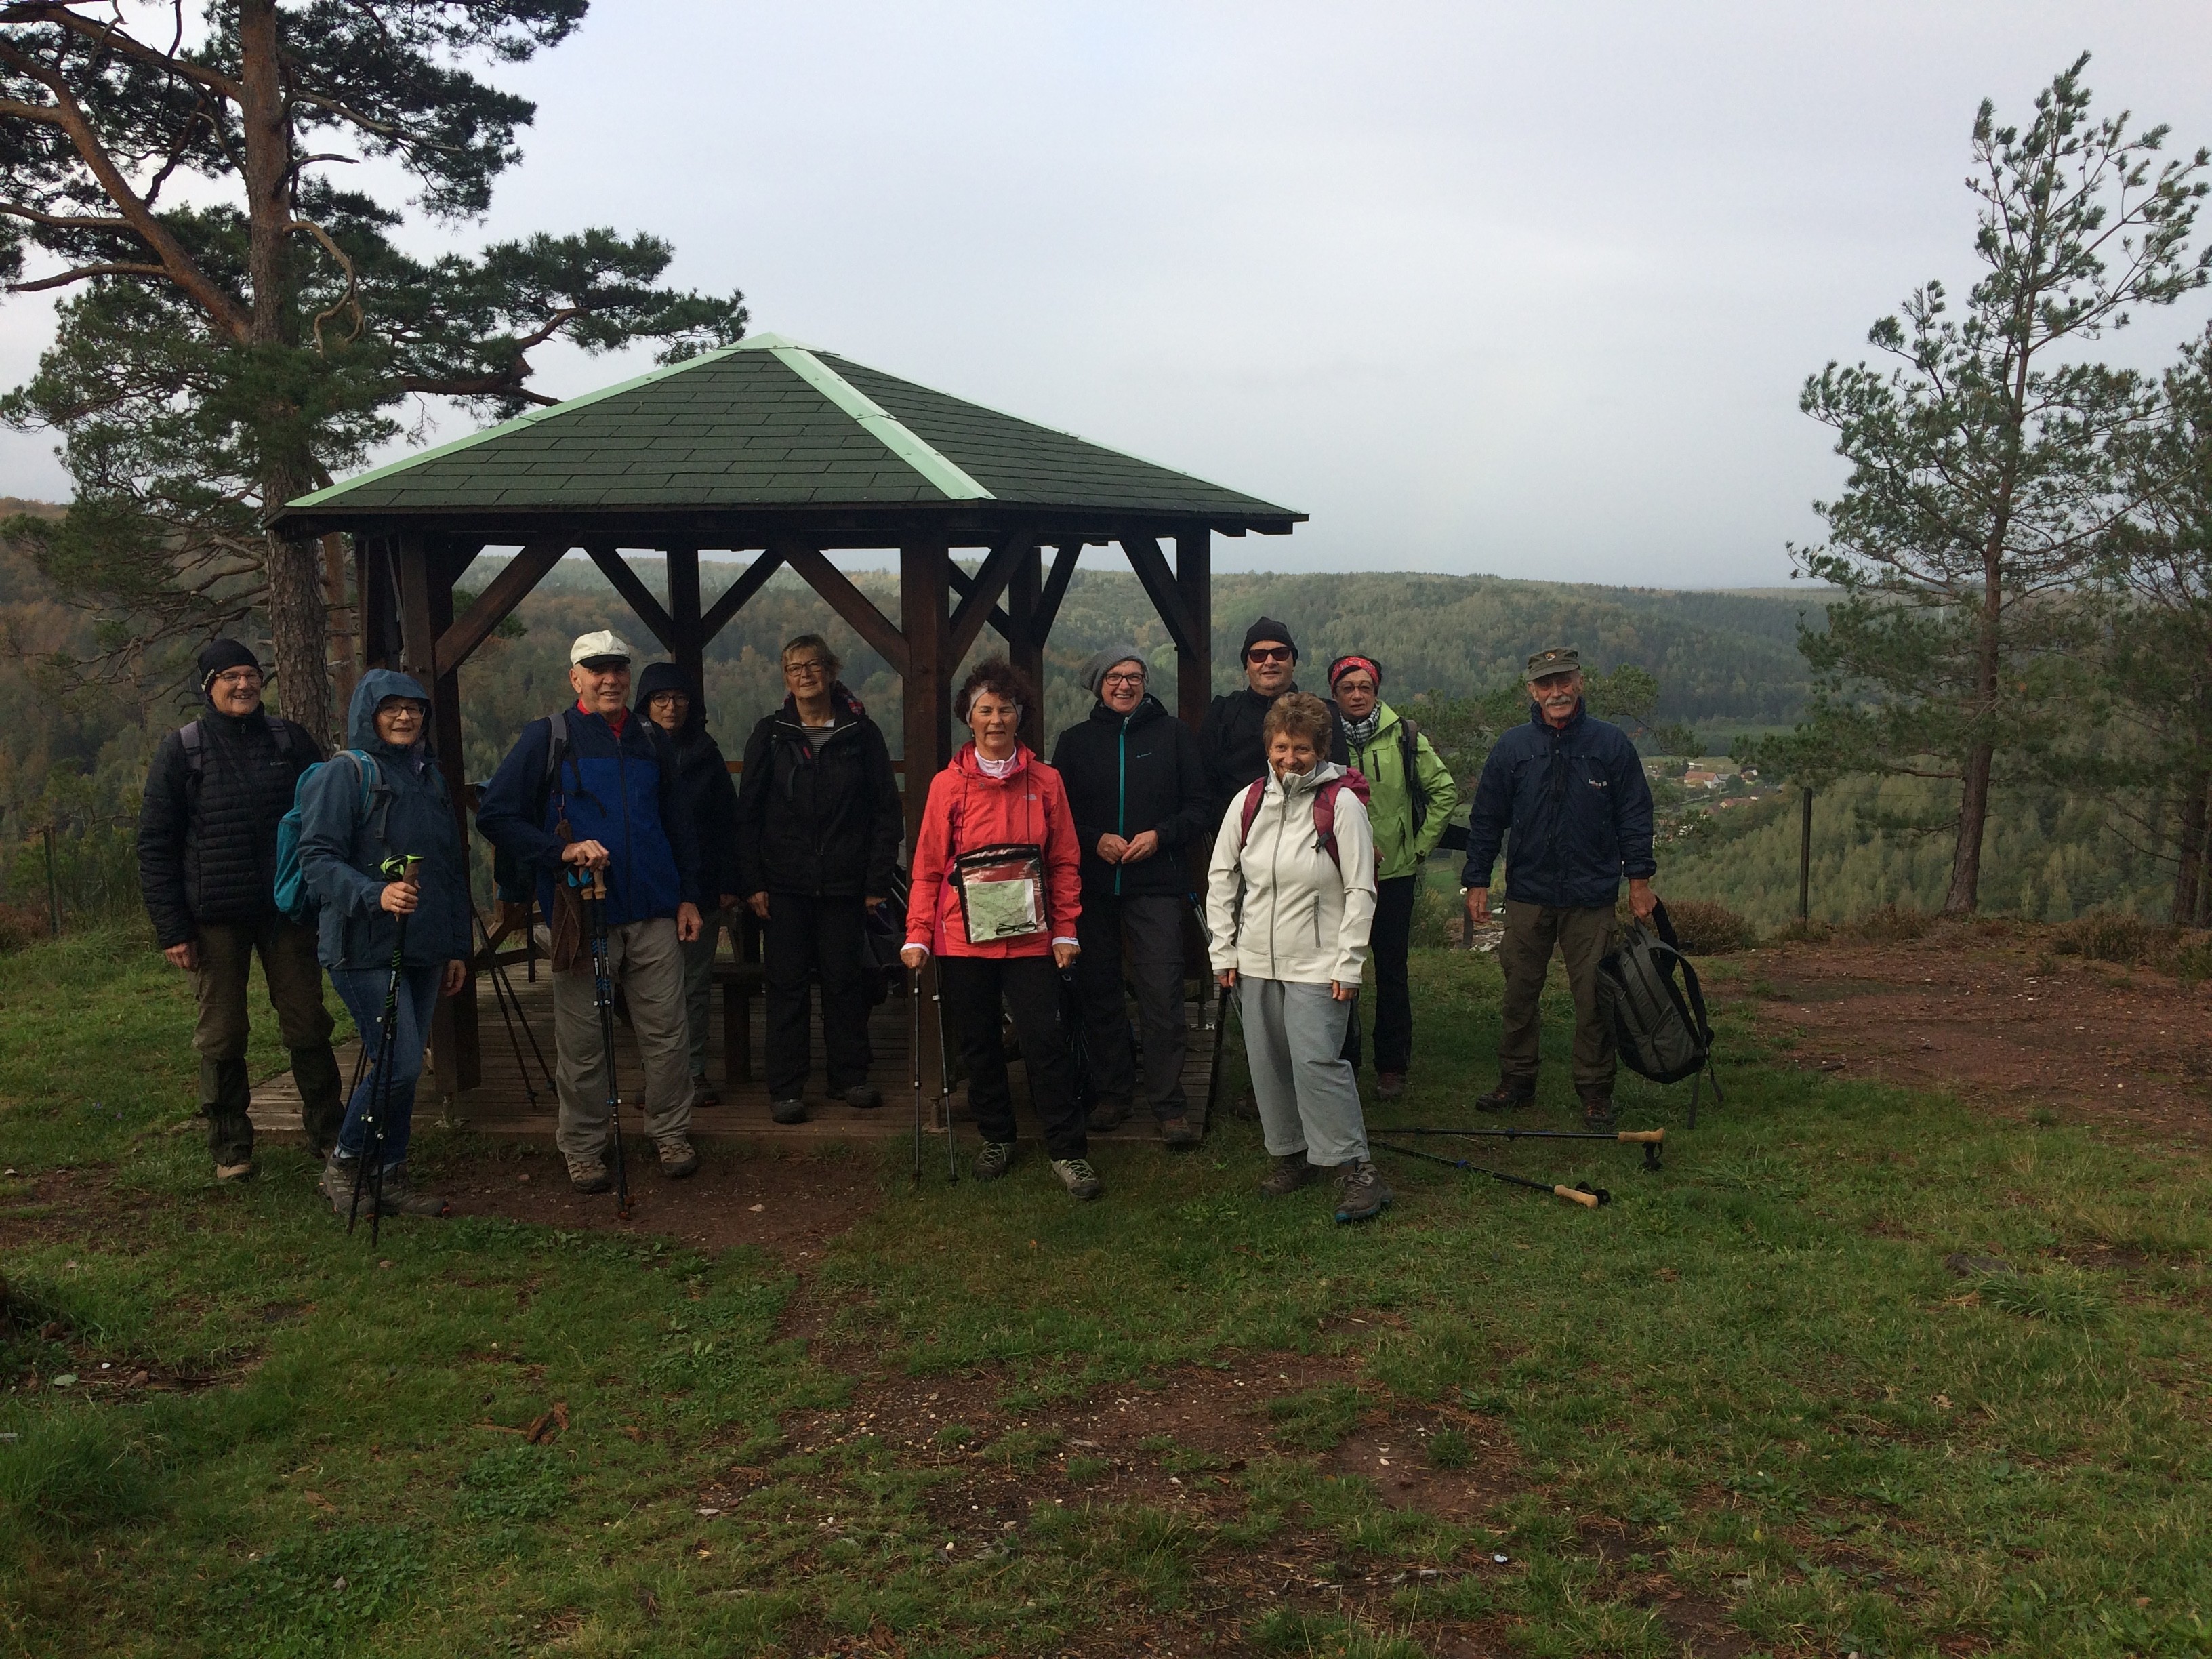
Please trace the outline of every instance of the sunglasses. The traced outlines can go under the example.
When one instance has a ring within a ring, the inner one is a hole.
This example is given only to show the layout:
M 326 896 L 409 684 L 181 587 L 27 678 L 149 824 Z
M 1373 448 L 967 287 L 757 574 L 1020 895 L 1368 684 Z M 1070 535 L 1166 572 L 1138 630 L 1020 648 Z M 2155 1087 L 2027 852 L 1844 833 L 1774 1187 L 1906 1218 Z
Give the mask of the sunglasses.
M 1290 647 L 1285 646 L 1265 646 L 1253 647 L 1246 652 L 1246 661 L 1255 663 L 1291 660 L 1293 653 Z

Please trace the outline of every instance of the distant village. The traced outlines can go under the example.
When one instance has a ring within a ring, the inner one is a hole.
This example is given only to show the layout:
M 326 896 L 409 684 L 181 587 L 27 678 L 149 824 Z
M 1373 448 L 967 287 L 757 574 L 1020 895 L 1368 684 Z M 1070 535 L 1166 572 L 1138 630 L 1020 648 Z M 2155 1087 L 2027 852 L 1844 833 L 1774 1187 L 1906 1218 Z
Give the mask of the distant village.
M 1744 767 L 1727 757 L 1656 757 L 1644 761 L 1644 769 L 1652 784 L 1656 812 L 1661 836 L 1676 840 L 1692 834 L 1715 813 L 1745 807 L 1774 799 L 1781 793 L 1779 786 L 1762 781 L 1756 767 Z

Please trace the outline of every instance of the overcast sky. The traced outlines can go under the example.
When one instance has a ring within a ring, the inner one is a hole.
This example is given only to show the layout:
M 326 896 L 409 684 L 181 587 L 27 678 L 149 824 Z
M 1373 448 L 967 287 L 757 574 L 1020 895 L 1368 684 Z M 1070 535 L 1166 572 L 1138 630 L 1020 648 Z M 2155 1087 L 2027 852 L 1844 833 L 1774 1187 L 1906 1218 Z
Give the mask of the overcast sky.
M 2200 3 L 1455 4 L 744 4 L 716 0 L 602 0 L 576 39 L 499 81 L 539 100 L 538 122 L 487 224 L 425 234 L 421 246 L 603 223 L 670 236 L 682 284 L 747 293 L 757 331 L 771 330 L 1310 512 L 1294 538 L 1221 544 L 1224 564 L 1474 571 L 1669 586 L 1763 585 L 1787 578 L 1786 542 L 1818 534 L 1808 503 L 1840 478 L 1824 433 L 1796 410 L 1799 384 L 1832 356 L 1858 356 L 1867 326 L 1928 276 L 1970 282 L 1972 204 L 1961 185 L 1977 100 L 2026 121 L 2035 91 L 2084 48 L 2100 106 L 2172 125 L 2177 147 L 2212 143 L 2212 13 Z M 46 435 L 0 434 L 0 493 L 56 496 L 67 489 Z M 31 298 L 0 308 L 0 377 L 21 379 L 50 333 L 51 310 Z M 2142 323 L 2119 355 L 2154 363 L 2212 313 L 2203 295 Z M 539 355 L 541 389 L 573 394 L 646 365 Z

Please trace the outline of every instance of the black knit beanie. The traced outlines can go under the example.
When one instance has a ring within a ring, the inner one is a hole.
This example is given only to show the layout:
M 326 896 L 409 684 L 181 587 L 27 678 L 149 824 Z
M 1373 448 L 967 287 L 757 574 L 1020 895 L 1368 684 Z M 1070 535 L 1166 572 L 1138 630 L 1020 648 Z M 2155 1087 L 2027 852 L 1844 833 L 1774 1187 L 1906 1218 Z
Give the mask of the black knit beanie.
M 1267 641 L 1279 642 L 1290 647 L 1293 663 L 1298 659 L 1297 647 L 1288 628 L 1279 621 L 1262 616 L 1247 629 L 1241 654 L 1248 653 L 1255 644 Z
M 212 641 L 199 652 L 196 662 L 200 688 L 204 695 L 209 690 L 216 676 L 234 668 L 244 667 L 262 668 L 258 659 L 252 649 L 240 641 L 226 637 L 219 637 Z

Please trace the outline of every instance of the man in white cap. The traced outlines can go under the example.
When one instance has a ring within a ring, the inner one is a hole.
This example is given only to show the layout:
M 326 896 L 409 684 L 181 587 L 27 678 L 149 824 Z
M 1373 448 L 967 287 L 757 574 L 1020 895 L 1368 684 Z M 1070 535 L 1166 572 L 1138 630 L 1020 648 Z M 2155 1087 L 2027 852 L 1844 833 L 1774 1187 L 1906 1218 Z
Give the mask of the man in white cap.
M 568 872 L 603 871 L 609 964 L 624 994 L 645 1074 L 643 1121 L 665 1177 L 680 1179 L 695 1172 L 698 1158 L 688 1139 L 691 1097 L 682 944 L 700 935 L 699 859 L 688 816 L 674 802 L 676 769 L 666 733 L 630 713 L 630 648 L 611 630 L 581 635 L 572 644 L 570 682 L 578 700 L 552 716 L 529 723 L 482 793 L 477 828 L 536 880 L 542 913 L 556 919 L 554 969 L 559 1107 L 557 1139 L 575 1190 L 592 1194 L 609 1188 L 607 1085 L 588 934 L 571 939 L 557 921 L 556 895 Z

